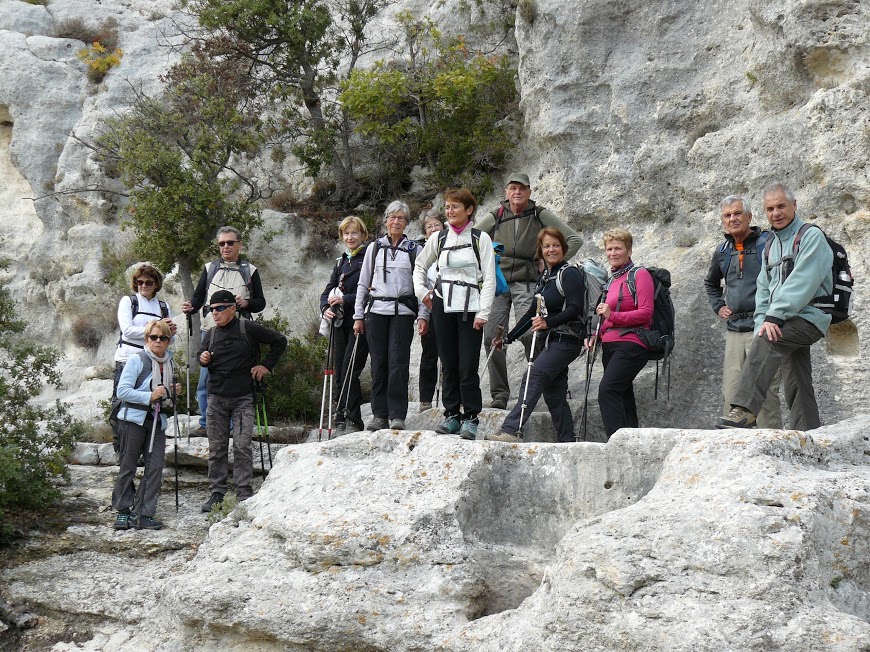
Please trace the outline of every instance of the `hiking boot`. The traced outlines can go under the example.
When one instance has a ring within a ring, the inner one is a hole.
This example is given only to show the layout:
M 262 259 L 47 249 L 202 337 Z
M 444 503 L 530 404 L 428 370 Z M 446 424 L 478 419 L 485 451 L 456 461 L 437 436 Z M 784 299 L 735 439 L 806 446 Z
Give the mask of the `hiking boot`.
M 161 530 L 164 526 L 162 522 L 151 517 L 145 516 L 140 516 L 130 520 L 131 526 L 138 530 Z
M 218 492 L 213 492 L 208 500 L 202 505 L 201 510 L 202 512 L 207 513 L 211 512 L 213 507 L 222 503 L 224 499 L 224 495 Z
M 112 529 L 119 530 L 126 530 L 130 528 L 130 512 L 129 508 L 118 513 Z
M 490 403 L 488 407 L 495 409 L 506 409 L 507 402 L 505 399 L 497 398 L 493 398 Z
M 435 432 L 439 434 L 457 434 L 460 430 L 461 425 L 458 417 L 453 415 L 446 417 L 444 421 L 436 427 Z
M 365 430 L 371 431 L 375 431 L 388 428 L 389 426 L 388 419 L 384 417 L 373 417 L 367 426 Z
M 475 440 L 477 437 L 479 421 L 476 419 L 468 419 L 462 421 L 459 435 L 462 439 L 471 440 Z
M 390 421 L 389 428 L 395 430 L 405 430 L 405 421 L 402 419 L 392 419 Z
M 204 426 L 200 426 L 191 432 L 191 436 L 202 437 L 207 437 L 207 430 Z
M 744 408 L 739 406 L 732 406 L 731 410 L 726 417 L 720 418 L 717 428 L 721 429 L 734 428 L 752 428 L 755 424 L 756 420 L 756 416 Z
M 351 419 L 349 422 L 348 432 L 357 432 L 365 430 L 365 424 L 361 420 L 357 420 Z
M 428 410 L 432 408 L 432 403 L 430 402 L 420 402 L 419 407 L 419 411 L 422 412 Z
M 336 436 L 341 436 L 345 434 L 347 427 L 347 423 L 342 421 L 337 423 L 332 433 Z
M 497 434 L 489 434 L 484 437 L 485 440 L 490 441 L 497 441 L 511 443 L 515 443 L 521 441 L 517 434 L 505 432 L 501 432 Z

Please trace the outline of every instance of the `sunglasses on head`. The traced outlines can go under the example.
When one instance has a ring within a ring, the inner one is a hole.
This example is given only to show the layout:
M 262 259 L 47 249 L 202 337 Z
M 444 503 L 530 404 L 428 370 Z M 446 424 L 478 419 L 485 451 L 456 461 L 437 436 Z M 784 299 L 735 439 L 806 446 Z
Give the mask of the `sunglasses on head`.
M 227 247 L 231 247 L 241 241 L 237 240 L 228 240 L 226 241 L 222 241 L 218 242 L 218 247 L 220 248 Z
M 170 336 L 162 335 L 158 335 L 152 334 L 148 336 L 149 340 L 156 342 L 156 341 L 160 341 L 165 342 L 171 340 Z
M 150 287 L 155 285 L 155 281 L 146 279 L 137 279 L 136 283 L 137 283 L 138 286 Z
M 211 307 L 211 310 L 215 312 L 222 312 L 225 310 L 235 306 L 232 304 L 227 304 L 225 305 L 220 305 Z

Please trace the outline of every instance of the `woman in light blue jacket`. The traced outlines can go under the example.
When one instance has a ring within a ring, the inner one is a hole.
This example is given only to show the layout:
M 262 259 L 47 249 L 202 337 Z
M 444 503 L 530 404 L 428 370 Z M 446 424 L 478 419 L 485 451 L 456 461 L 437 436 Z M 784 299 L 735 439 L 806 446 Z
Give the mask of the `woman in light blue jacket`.
M 175 387 L 176 393 L 181 389 L 174 381 L 172 355 L 168 348 L 172 333 L 168 324 L 160 320 L 151 320 L 145 327 L 145 349 L 129 357 L 119 378 L 117 396 L 122 402 L 118 412 L 121 436 L 119 458 L 120 469 L 113 489 L 112 504 L 118 513 L 114 526 L 115 530 L 138 529 L 158 530 L 164 525 L 154 518 L 160 490 L 164 463 L 167 415 L 172 413 L 172 402 L 169 396 L 169 388 Z M 134 483 L 139 456 L 145 456 L 144 476 L 137 489 Z M 159 401 L 159 418 L 155 428 L 155 406 Z M 154 437 L 152 451 L 149 456 L 152 433 Z

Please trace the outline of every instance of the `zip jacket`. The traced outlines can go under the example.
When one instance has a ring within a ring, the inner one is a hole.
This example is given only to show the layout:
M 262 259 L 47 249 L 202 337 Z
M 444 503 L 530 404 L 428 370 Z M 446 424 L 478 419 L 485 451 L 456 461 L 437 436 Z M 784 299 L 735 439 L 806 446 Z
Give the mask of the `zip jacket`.
M 351 316 L 354 311 L 357 291 L 365 250 L 363 250 L 351 257 L 346 252 L 337 260 L 325 289 L 320 298 L 320 309 L 322 314 L 329 306 L 328 300 L 332 290 L 338 288 L 342 294 L 344 315 L 347 316 L 343 323 L 344 326 L 352 326 Z
M 118 412 L 119 419 L 140 425 L 144 424 L 147 414 L 143 406 L 148 406 L 148 412 L 153 413 L 153 405 L 149 404 L 151 393 L 151 385 L 152 373 L 148 373 L 137 388 L 133 386 L 143 368 L 144 363 L 140 355 L 133 355 L 128 358 L 122 371 L 117 388 L 117 398 L 124 402 Z M 161 429 L 165 431 L 167 424 L 167 416 L 161 411 L 160 415 Z M 165 364 L 171 364 L 171 359 Z
M 638 268 L 636 276 L 637 305 L 633 300 L 627 283 L 628 271 L 612 281 L 608 290 L 605 301 L 611 308 L 610 317 L 603 322 L 600 330 L 602 342 L 631 342 L 646 347 L 636 333 L 623 330 L 633 328 L 651 328 L 654 306 L 654 286 L 651 274 L 644 268 Z
M 500 257 L 500 267 L 508 283 L 521 282 L 533 284 L 537 281 L 539 274 L 535 259 L 538 232 L 545 227 L 553 227 L 559 229 L 567 240 L 568 250 L 565 255 L 565 260 L 570 260 L 583 244 L 582 236 L 566 224 L 551 210 L 537 207 L 534 201 L 529 201 L 526 210 L 518 216 L 513 215 L 508 200 L 503 200 L 500 205 L 503 210 L 500 219 L 498 215 L 499 209 L 486 213 L 477 225 L 478 229 L 488 234 L 493 241 L 504 244 L 505 251 Z
M 801 238 L 799 250 L 794 260 L 794 268 L 783 282 L 782 276 L 783 258 L 792 256 L 794 239 L 803 221 L 797 216 L 790 224 L 781 230 L 772 230 L 769 256 L 758 278 L 756 298 L 755 327 L 756 333 L 765 321 L 781 325 L 788 319 L 799 317 L 809 321 L 825 335 L 831 322 L 831 316 L 810 304 L 817 298 L 831 295 L 833 290 L 831 271 L 833 260 L 833 253 L 820 229 L 808 228 Z
M 571 325 L 581 323 L 585 301 L 585 289 L 580 271 L 564 261 L 552 270 L 545 271 L 534 292 L 542 295 L 546 309 L 545 321 L 547 330 L 538 334 L 549 339 L 551 333 L 558 332 L 560 336 L 568 336 L 579 343 L 586 330 L 572 330 Z M 505 338 L 506 344 L 516 340 L 531 328 L 532 319 L 536 313 L 537 304 L 534 300 L 527 312 L 523 315 Z M 559 273 L 563 268 L 562 283 L 564 295 L 559 291 L 556 282 Z
M 392 246 L 389 236 L 384 235 L 366 248 L 358 282 L 353 319 L 363 319 L 367 312 L 384 315 L 418 315 L 419 309 L 413 286 L 413 268 L 411 252 L 416 256 L 419 252 L 419 245 L 403 235 L 396 247 Z
M 448 225 L 443 249 L 438 253 L 440 232 L 430 235 L 421 254 L 417 257 L 414 273 L 414 287 L 417 298 L 421 301 L 429 291 L 427 278 L 430 268 L 437 265 L 437 274 L 434 286 L 435 292 L 443 301 L 445 313 L 473 313 L 478 318 L 487 320 L 495 292 L 495 259 L 491 240 L 485 232 L 481 232 L 479 242 L 480 267 L 475 254 L 472 233 L 473 223 L 469 223 L 459 235 Z
M 763 232 L 759 227 L 753 226 L 743 242 L 743 249 L 742 253 L 735 248 L 735 239 L 729 234 L 725 234 L 725 242 L 715 246 L 709 269 L 704 281 L 707 297 L 713 312 L 717 314 L 722 307 L 727 306 L 733 312 L 726 320 L 726 329 L 730 331 L 743 332 L 750 332 L 754 330 L 754 314 L 756 306 L 756 281 L 762 265 L 761 261 L 765 239 L 761 236 Z M 723 267 L 725 271 L 724 277 L 722 271 Z

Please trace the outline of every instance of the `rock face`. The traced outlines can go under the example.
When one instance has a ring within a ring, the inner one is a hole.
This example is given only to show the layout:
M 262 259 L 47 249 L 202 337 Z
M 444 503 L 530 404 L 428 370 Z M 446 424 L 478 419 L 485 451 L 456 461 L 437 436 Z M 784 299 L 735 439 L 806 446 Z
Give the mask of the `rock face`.
M 190 561 L 169 550 L 163 574 L 158 561 L 129 569 L 129 581 L 148 584 L 140 595 L 107 588 L 118 569 L 108 540 L 93 562 L 78 552 L 79 563 L 100 563 L 100 573 L 81 573 L 57 582 L 60 560 L 32 562 L 3 572 L 4 598 L 40 613 L 88 614 L 90 644 L 55 647 L 64 650 L 266 650 L 479 652 L 488 650 L 687 651 L 745 650 L 803 652 L 867 650 L 870 633 L 870 420 L 864 417 L 808 433 L 789 431 L 620 430 L 608 444 L 508 444 L 464 441 L 423 431 L 383 431 L 283 449 L 258 494 L 214 527 Z M 189 545 L 191 533 L 167 531 L 154 540 L 152 554 Z M 185 512 L 170 525 L 191 528 Z M 171 490 L 161 504 L 170 515 Z

